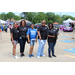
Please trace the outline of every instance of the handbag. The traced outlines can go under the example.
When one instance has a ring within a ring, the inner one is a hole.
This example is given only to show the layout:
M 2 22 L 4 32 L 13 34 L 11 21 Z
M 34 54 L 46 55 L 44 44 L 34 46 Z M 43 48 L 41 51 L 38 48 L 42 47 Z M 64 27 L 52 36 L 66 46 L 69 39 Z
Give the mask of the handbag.
M 21 36 L 23 40 L 24 39 L 27 37 L 24 35 Z
M 27 34 L 26 36 L 26 40 L 29 45 Z M 29 31 L 29 40 L 30 38 L 30 29 Z

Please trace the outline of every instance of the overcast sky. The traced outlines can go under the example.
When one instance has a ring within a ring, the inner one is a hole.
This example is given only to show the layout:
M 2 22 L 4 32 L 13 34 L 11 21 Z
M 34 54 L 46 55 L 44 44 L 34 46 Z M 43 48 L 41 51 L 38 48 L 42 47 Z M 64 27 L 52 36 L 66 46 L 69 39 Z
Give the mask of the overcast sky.
M 54 13 L 62 16 L 63 15 L 70 15 L 74 17 L 75 17 L 75 12 L 54 12 Z M 16 15 L 20 15 L 21 12 L 12 12 L 15 13 Z M 0 14 L 2 13 L 1 11 Z M 7 13 L 9 12 L 4 12 Z

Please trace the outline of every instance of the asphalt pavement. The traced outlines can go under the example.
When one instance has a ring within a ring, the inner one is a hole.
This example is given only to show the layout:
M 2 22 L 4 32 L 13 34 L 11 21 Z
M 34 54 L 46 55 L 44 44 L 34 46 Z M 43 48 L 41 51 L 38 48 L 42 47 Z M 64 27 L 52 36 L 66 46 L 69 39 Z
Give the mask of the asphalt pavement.
M 0 32 L 0 62 L 75 62 L 75 39 L 72 39 L 72 36 L 73 32 L 67 32 L 59 31 L 59 34 L 57 42 L 55 48 L 55 55 L 58 57 L 54 57 L 50 58 L 48 56 L 48 47 L 47 40 L 44 48 L 44 51 L 45 57 L 41 57 L 40 59 L 36 58 L 38 47 L 39 46 L 38 42 L 35 44 L 33 52 L 34 56 L 35 57 L 29 58 L 28 54 L 29 56 L 29 51 L 30 45 L 26 43 L 25 50 L 24 55 L 25 53 L 25 57 L 20 57 L 20 48 L 19 43 L 17 46 L 16 53 L 18 57 L 18 59 L 14 59 L 12 56 L 12 44 L 10 40 L 10 35 L 9 28 L 7 33 L 3 31 L 4 32 Z

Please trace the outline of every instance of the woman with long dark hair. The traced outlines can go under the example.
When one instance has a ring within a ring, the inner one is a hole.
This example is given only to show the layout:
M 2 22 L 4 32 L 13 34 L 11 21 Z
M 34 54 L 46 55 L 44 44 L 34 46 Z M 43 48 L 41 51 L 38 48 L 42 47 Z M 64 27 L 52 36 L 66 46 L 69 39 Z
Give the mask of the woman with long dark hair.
M 20 25 L 17 29 L 19 30 L 19 38 L 20 50 L 21 55 L 19 56 L 21 57 L 25 56 L 24 53 L 25 46 L 26 40 L 26 34 L 28 29 L 27 29 L 26 25 L 26 21 L 24 20 L 23 19 L 20 23 Z

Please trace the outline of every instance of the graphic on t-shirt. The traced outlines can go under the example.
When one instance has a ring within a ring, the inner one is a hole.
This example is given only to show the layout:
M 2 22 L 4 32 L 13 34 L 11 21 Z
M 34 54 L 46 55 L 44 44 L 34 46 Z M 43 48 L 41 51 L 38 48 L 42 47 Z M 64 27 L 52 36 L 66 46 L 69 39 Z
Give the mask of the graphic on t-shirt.
M 35 31 L 31 31 L 31 35 L 36 35 L 36 32 Z

